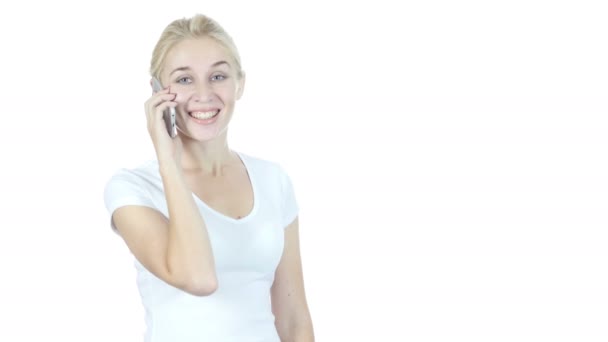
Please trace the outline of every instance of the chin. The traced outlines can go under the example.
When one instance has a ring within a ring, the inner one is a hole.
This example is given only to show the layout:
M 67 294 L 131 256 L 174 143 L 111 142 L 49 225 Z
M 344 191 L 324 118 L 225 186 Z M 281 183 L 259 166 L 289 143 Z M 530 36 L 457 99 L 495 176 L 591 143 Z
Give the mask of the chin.
M 227 130 L 219 127 L 215 127 L 211 129 L 195 129 L 199 127 L 197 127 L 194 129 L 190 129 L 186 132 L 183 133 L 191 139 L 201 142 L 207 142 L 218 139 L 218 138 L 222 138 L 226 134 L 222 134 Z

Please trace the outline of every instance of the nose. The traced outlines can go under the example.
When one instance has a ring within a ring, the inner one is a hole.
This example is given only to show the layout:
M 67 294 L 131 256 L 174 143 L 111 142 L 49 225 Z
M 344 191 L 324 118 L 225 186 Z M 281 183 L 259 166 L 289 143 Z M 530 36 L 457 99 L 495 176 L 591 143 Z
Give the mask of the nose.
M 199 82 L 195 88 L 195 92 L 193 96 L 196 101 L 201 102 L 210 102 L 212 99 L 213 95 L 213 91 L 211 85 L 208 84 L 203 82 Z

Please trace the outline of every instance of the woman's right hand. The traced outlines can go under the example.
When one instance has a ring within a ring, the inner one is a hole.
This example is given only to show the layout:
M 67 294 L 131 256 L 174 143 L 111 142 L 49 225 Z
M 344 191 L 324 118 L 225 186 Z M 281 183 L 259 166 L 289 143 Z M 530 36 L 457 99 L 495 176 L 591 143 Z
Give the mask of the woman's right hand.
M 176 108 L 177 103 L 173 101 L 177 95 L 169 93 L 169 88 L 166 88 L 153 94 L 145 103 L 145 109 L 147 121 L 147 127 L 155 149 L 159 162 L 166 162 L 171 161 L 180 165 L 181 161 L 181 156 L 182 144 L 179 129 L 175 138 L 171 138 L 167 131 L 163 116 L 163 111 L 170 107 Z

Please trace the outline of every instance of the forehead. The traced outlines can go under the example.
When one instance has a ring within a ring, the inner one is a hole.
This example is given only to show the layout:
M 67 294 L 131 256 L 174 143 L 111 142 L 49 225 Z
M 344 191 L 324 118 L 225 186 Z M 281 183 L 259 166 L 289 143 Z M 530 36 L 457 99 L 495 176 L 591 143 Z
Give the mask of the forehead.
M 189 39 L 184 40 L 176 44 L 167 54 L 164 64 L 165 70 L 169 71 L 179 67 L 188 66 L 192 68 L 197 67 L 205 68 L 209 67 L 216 62 L 222 60 L 232 63 L 232 57 L 227 49 L 223 45 L 212 38 L 206 37 L 205 38 Z

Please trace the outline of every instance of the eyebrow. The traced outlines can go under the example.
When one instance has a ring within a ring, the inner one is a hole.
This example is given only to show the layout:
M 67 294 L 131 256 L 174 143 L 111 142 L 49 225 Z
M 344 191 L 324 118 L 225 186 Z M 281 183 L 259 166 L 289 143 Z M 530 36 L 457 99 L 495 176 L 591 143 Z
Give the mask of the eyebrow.
M 191 70 L 191 68 L 187 66 L 182 66 L 184 67 L 179 67 L 173 70 L 170 74 L 171 75 L 176 72 L 180 71 L 184 71 Z M 230 68 L 230 64 L 226 61 L 222 60 L 217 62 L 216 62 L 211 65 L 212 68 L 221 65 L 225 64 L 226 65 Z

